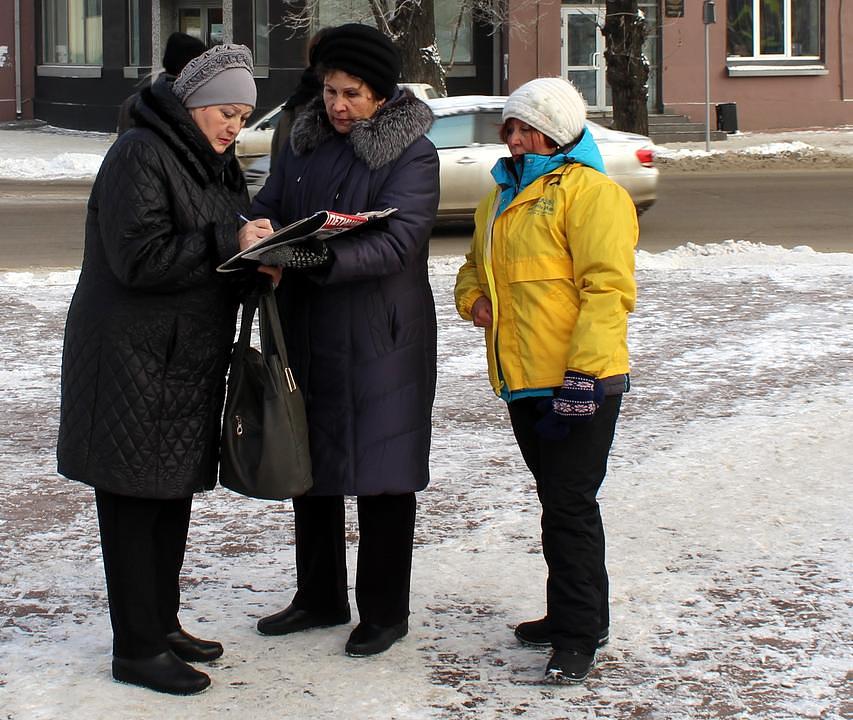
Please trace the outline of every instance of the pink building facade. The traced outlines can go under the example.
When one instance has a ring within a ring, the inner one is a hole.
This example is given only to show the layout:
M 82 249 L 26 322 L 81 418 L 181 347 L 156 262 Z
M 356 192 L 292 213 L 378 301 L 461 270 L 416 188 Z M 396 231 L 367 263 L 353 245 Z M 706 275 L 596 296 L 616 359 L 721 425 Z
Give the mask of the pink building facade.
M 791 0 L 787 3 L 777 1 L 784 11 L 768 19 L 748 12 L 742 21 L 735 10 L 751 9 L 748 0 L 717 0 L 716 5 L 716 23 L 708 25 L 710 68 L 710 98 L 712 103 L 736 103 L 739 130 L 788 129 L 816 126 L 825 127 L 853 124 L 853 2 L 842 0 Z M 683 17 L 665 18 L 662 30 L 662 88 L 665 107 L 699 122 L 704 119 L 704 63 L 705 27 L 702 21 L 702 3 L 688 0 Z M 755 6 L 773 6 L 765 0 Z
M 715 0 L 715 22 L 708 25 L 708 45 L 711 113 L 713 118 L 716 104 L 734 103 L 739 130 L 827 127 L 853 124 L 853 0 Z M 502 92 L 509 92 L 535 76 L 562 75 L 572 80 L 582 91 L 592 111 L 606 112 L 610 107 L 609 91 L 605 84 L 604 40 L 600 33 L 605 7 L 604 0 L 577 0 L 567 3 L 545 0 L 512 0 L 512 19 L 503 35 L 504 65 Z M 682 113 L 695 122 L 705 122 L 705 27 L 702 0 L 639 0 L 639 6 L 646 17 L 650 32 L 644 52 L 650 63 L 649 111 Z

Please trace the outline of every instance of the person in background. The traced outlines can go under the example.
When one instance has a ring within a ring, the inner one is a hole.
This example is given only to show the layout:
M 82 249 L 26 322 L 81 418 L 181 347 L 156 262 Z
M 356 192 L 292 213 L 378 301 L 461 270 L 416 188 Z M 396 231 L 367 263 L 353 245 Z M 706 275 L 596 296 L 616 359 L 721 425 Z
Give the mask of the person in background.
M 299 83 L 294 91 L 285 102 L 271 141 L 270 164 L 270 172 L 275 165 L 280 152 L 285 146 L 289 139 L 291 127 L 297 115 L 312 100 L 319 96 L 322 91 L 322 83 L 317 75 L 314 65 L 313 51 L 319 41 L 328 29 L 324 28 L 320 30 L 311 37 L 308 44 L 308 65 L 303 70 Z
M 174 32 L 168 37 L 162 60 L 163 73 L 177 77 L 189 61 L 205 52 L 207 48 L 202 41 L 190 35 L 180 32 Z M 132 110 L 142 91 L 137 91 L 123 101 L 119 108 L 116 134 L 120 135 L 135 125 Z M 144 87 L 151 85 L 152 77 L 149 73 L 142 81 Z
M 596 650 L 609 638 L 608 581 L 603 527 L 596 496 L 602 484 L 622 398 L 629 386 L 627 319 L 635 304 L 634 251 L 638 236 L 636 213 L 628 193 L 605 175 L 601 156 L 585 124 L 585 103 L 572 84 L 560 78 L 539 78 L 520 86 L 505 102 L 501 135 L 512 157 L 500 159 L 491 172 L 497 185 L 477 208 L 472 246 L 456 278 L 455 301 L 460 316 L 485 329 L 489 379 L 496 394 L 508 403 L 509 418 L 524 461 L 534 477 L 541 506 L 542 547 L 547 567 L 546 616 L 517 626 L 515 634 L 523 644 L 554 648 L 544 674 L 547 683 L 583 682 L 594 665 Z
M 428 486 L 432 407 L 436 380 L 436 315 L 428 275 L 428 243 L 439 203 L 439 169 L 436 148 L 425 136 L 434 119 L 427 105 L 396 86 L 402 61 L 388 37 L 366 25 L 348 24 L 327 30 L 312 53 L 324 91 L 296 117 L 287 146 L 252 205 L 252 216 L 285 225 L 324 209 L 348 213 L 396 208 L 396 212 L 376 224 L 306 247 L 286 247 L 261 258 L 286 270 L 277 292 L 291 364 L 306 401 L 314 485 L 308 495 L 294 499 L 296 544 L 297 590 L 288 608 L 258 621 L 259 633 L 280 635 L 350 622 L 348 593 L 344 496 L 357 496 L 359 539 L 355 594 L 360 619 L 345 645 L 346 654 L 361 657 L 383 652 L 408 632 L 409 599 L 417 492 Z
M 135 107 L 137 125 L 117 139 L 104 158 L 88 202 L 83 263 L 66 322 L 62 363 L 60 423 L 57 450 L 59 474 L 94 487 L 113 636 L 112 676 L 117 680 L 172 694 L 194 694 L 210 685 L 209 676 L 187 663 L 212 661 L 224 653 L 221 643 L 196 638 L 181 628 L 179 578 L 185 554 L 193 493 L 215 487 L 225 382 L 242 289 L 256 285 L 254 272 L 233 278 L 215 271 L 218 265 L 248 245 L 261 222 L 239 228 L 238 215 L 249 210 L 246 186 L 233 152 L 233 142 L 256 104 L 251 52 L 243 45 L 221 45 L 189 62 L 177 79 L 165 73 L 142 91 Z M 275 278 L 279 273 L 271 268 L 261 268 Z

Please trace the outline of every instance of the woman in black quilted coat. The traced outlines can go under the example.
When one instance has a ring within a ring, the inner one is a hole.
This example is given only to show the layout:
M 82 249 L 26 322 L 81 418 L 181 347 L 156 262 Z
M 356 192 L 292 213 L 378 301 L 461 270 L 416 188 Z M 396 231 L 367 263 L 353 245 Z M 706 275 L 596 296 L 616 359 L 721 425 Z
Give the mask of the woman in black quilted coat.
M 59 473 L 94 487 L 114 637 L 112 670 L 114 679 L 180 695 L 202 691 L 211 681 L 185 661 L 208 661 L 222 654 L 220 643 L 198 640 L 181 629 L 178 619 L 180 571 L 184 556 L 193 493 L 215 486 L 224 385 L 239 300 L 236 283 L 215 269 L 249 242 L 243 230 L 238 238 L 238 213 L 249 207 L 245 185 L 231 146 L 254 107 L 256 96 L 250 51 L 243 46 L 217 46 L 191 62 L 177 79 L 164 75 L 143 92 L 135 110 L 137 127 L 123 134 L 107 152 L 89 199 L 83 265 L 67 318 L 62 367 L 61 417 L 57 452 Z
M 380 653 L 406 634 L 417 491 L 426 488 L 436 373 L 436 318 L 427 269 L 428 245 L 440 195 L 437 150 L 425 136 L 434 119 L 428 106 L 396 86 L 401 61 L 389 39 L 371 27 L 352 24 L 331 28 L 312 51 L 323 85 L 323 96 L 307 106 L 294 121 L 289 144 L 252 206 L 253 215 L 283 225 L 323 209 L 350 213 L 394 207 L 397 211 L 379 224 L 333 238 L 313 251 L 291 250 L 263 260 L 287 268 L 278 292 L 290 359 L 306 399 L 314 483 L 309 495 L 295 500 L 297 591 L 289 608 L 257 622 L 261 634 L 277 635 L 350 622 L 345 544 L 344 496 L 358 496 L 359 543 L 355 595 L 360 618 L 346 645 L 347 655 L 362 656 Z

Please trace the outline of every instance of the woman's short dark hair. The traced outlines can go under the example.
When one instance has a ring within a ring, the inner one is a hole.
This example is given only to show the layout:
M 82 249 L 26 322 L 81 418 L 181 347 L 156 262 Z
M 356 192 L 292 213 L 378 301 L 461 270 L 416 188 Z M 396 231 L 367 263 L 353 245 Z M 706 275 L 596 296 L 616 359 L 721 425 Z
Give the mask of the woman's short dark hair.
M 502 142 L 506 143 L 509 132 L 508 131 L 508 125 L 511 120 L 515 120 L 517 118 L 507 118 L 501 125 L 499 129 L 499 135 Z M 535 128 L 533 129 L 541 133 L 549 147 L 557 148 L 558 144 L 551 138 Z

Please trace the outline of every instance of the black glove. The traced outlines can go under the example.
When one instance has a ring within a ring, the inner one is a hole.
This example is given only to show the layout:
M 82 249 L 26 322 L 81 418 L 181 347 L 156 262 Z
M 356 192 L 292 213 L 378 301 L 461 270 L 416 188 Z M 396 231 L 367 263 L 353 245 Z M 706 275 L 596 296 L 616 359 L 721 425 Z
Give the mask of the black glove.
M 604 399 L 604 388 L 601 382 L 594 377 L 569 370 L 564 373 L 563 383 L 554 398 L 540 404 L 540 409 L 547 414 L 535 424 L 535 429 L 542 437 L 552 440 L 562 440 L 568 436 L 572 425 L 581 422 L 590 421 Z
M 264 265 L 277 266 L 287 269 L 314 269 L 323 267 L 331 263 L 332 257 L 325 242 L 318 240 L 309 246 L 305 244 L 297 245 L 282 245 L 266 252 L 259 256 L 258 260 Z

